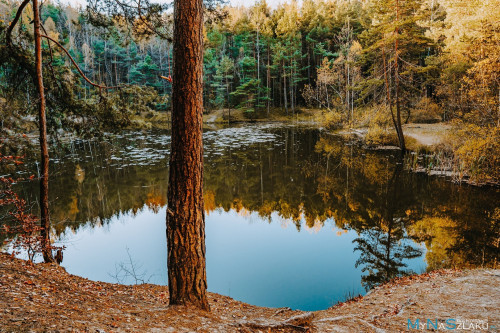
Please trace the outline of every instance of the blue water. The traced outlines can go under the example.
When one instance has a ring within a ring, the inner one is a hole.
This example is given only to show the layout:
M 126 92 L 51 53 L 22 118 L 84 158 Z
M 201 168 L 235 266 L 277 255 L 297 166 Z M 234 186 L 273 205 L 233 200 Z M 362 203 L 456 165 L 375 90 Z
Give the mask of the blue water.
M 349 294 L 361 294 L 365 292 L 361 285 L 361 268 L 355 268 L 353 264 L 359 256 L 352 242 L 357 236 L 356 232 L 338 229 L 328 220 L 322 228 L 304 228 L 299 232 L 293 224 L 273 214 L 271 223 L 261 218 L 255 213 L 239 214 L 232 210 L 228 212 L 217 210 L 206 216 L 207 276 L 209 291 L 229 296 L 253 305 L 272 307 L 289 307 L 293 309 L 310 310 L 325 309 L 344 299 Z M 67 230 L 60 242 L 66 245 L 63 265 L 69 273 L 100 281 L 117 282 L 116 273 L 120 262 L 130 269 L 129 253 L 138 275 L 147 282 L 166 285 L 167 269 L 165 223 L 165 209 L 156 214 L 145 207 L 134 216 L 129 214 L 116 216 L 104 227 L 84 227 L 75 233 Z M 409 260 L 409 268 L 416 270 L 426 266 L 422 258 Z M 134 279 L 125 279 L 124 283 L 135 283 Z

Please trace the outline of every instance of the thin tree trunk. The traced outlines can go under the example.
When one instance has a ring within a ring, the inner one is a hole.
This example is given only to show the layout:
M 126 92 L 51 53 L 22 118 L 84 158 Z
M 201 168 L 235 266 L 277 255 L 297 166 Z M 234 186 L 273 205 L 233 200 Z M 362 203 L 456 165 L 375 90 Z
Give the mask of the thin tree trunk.
M 287 117 L 288 115 L 288 109 L 287 96 L 286 79 L 286 73 L 285 62 L 283 59 L 283 81 L 284 85 L 283 89 L 284 97 L 284 104 L 286 112 Z
M 230 99 L 229 101 L 230 96 L 229 89 L 228 75 L 227 73 L 225 74 L 226 78 L 226 96 L 227 100 L 228 114 L 228 125 L 230 122 L 230 116 L 231 112 Z
M 350 93 L 349 89 L 350 71 L 350 66 L 347 57 L 347 76 L 346 85 L 345 90 L 346 88 L 346 100 L 347 112 L 347 116 L 349 119 L 350 101 L 350 97 L 349 93 Z
M 40 191 L 40 215 L 43 257 L 45 262 L 55 262 L 51 251 L 50 236 L 49 199 L 48 195 L 49 187 L 49 157 L 47 141 L 46 107 L 44 87 L 42 65 L 41 25 L 38 0 L 33 0 L 34 27 L 35 45 L 35 62 L 37 82 L 37 87 L 39 95 L 39 126 L 40 138 L 39 136 L 41 155 L 41 168 Z
M 350 102 L 351 100 L 350 81 L 351 79 L 349 53 L 349 49 L 348 47 L 346 52 L 347 72 L 347 79 L 346 90 L 347 112 L 347 116 L 349 120 L 349 112 L 351 108 Z M 349 16 L 347 20 L 348 24 L 348 28 L 347 33 L 348 34 L 347 41 L 347 45 L 351 45 L 352 43 L 351 37 L 350 34 L 350 21 Z M 351 117 L 349 122 L 352 127 L 352 117 Z
M 290 63 L 290 79 L 289 83 L 290 97 L 290 102 L 292 114 L 293 117 L 294 115 L 294 104 L 293 85 L 293 77 L 294 79 L 293 70 L 293 57 Z
M 271 79 L 270 70 L 270 45 L 268 45 L 267 52 L 267 90 L 266 88 L 267 96 L 267 116 L 269 119 L 270 109 L 270 77 Z
M 174 0 L 174 52 L 172 106 L 172 131 L 170 165 L 168 191 L 167 226 L 166 230 L 168 253 L 167 259 L 168 271 L 168 283 L 171 305 L 183 305 L 190 304 L 205 310 L 210 310 L 206 293 L 207 288 L 205 258 L 205 225 L 203 191 L 203 155 L 202 136 L 203 84 L 202 67 L 203 63 L 202 0 Z
M 397 126 L 396 130 L 398 135 L 401 152 L 404 156 L 406 150 L 405 146 L 405 142 L 403 132 L 401 121 L 400 103 L 399 94 L 399 73 L 398 52 L 399 30 L 398 23 L 399 25 L 399 0 L 396 0 L 396 28 L 395 33 L 396 31 L 395 48 L 395 88 L 396 110 L 396 116 Z
M 382 51 L 384 76 L 386 92 L 386 104 L 388 105 L 391 116 L 393 123 L 393 124 L 397 131 L 397 124 L 395 116 L 392 107 L 392 100 L 390 92 L 390 87 L 388 79 L 388 75 L 387 71 L 388 71 L 387 67 L 385 51 L 385 43 L 382 49 Z
M 257 28 L 256 44 L 257 58 L 257 77 L 258 83 L 257 94 L 256 105 L 259 106 L 260 106 L 260 88 L 261 84 L 260 79 L 260 47 L 259 32 L 259 28 Z

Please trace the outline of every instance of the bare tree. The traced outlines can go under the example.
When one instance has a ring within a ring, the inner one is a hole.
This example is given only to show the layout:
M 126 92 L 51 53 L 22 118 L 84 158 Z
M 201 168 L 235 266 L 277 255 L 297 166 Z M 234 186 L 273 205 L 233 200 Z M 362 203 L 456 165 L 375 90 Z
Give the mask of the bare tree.
M 50 240 L 50 223 L 49 208 L 48 191 L 49 169 L 49 158 L 47 142 L 46 108 L 42 66 L 41 27 L 39 5 L 38 0 L 32 0 L 34 19 L 35 63 L 35 71 L 31 73 L 36 83 L 39 96 L 38 106 L 39 116 L 39 137 L 41 157 L 40 201 L 40 232 L 42 237 L 41 244 L 43 257 L 45 262 L 54 262 Z M 6 41 L 8 46 L 12 49 L 13 47 L 11 38 L 13 30 L 22 15 L 22 12 L 28 4 L 30 0 L 25 0 L 19 6 L 15 17 L 8 27 L 6 34 Z
M 35 51 L 35 63 L 37 82 L 37 86 L 39 97 L 38 109 L 39 111 L 39 135 L 41 158 L 40 200 L 40 210 L 41 230 L 43 253 L 44 262 L 54 262 L 52 251 L 50 245 L 50 227 L 49 204 L 48 194 L 49 192 L 49 157 L 47 141 L 46 106 L 43 76 L 42 63 L 41 26 L 38 0 L 32 0 L 33 5 L 34 21 Z

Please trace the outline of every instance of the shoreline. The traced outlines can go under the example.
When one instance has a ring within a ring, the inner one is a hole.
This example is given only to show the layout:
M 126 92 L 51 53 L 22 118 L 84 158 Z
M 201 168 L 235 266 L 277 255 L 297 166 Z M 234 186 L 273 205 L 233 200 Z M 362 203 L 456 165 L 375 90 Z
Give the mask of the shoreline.
M 456 184 L 464 184 L 476 187 L 500 187 L 500 182 L 490 181 L 478 182 L 470 179 L 468 175 L 451 168 L 451 160 L 446 160 L 447 166 L 433 163 L 434 154 L 443 155 L 441 151 L 446 144 L 446 138 L 453 129 L 450 123 L 441 122 L 432 124 L 418 123 L 404 124 L 405 137 L 412 143 L 407 145 L 407 159 L 408 170 L 417 174 L 425 174 L 431 176 L 443 177 Z M 242 115 L 237 117 L 229 124 L 221 120 L 221 114 L 226 110 L 219 110 L 212 114 L 206 115 L 203 124 L 204 129 L 216 130 L 228 126 L 239 126 L 247 124 L 273 124 L 277 126 L 281 125 L 306 126 L 317 128 L 331 135 L 349 139 L 356 141 L 366 149 L 378 151 L 399 151 L 399 147 L 392 144 L 368 144 L 366 138 L 369 128 L 365 127 L 342 128 L 335 130 L 325 129 L 317 118 L 319 111 L 308 110 L 295 119 L 290 116 L 283 116 L 268 118 L 244 119 Z M 163 114 L 161 119 L 154 118 L 150 119 L 140 118 L 133 121 L 131 125 L 121 131 L 166 130 L 170 129 L 167 119 L 169 114 Z M 21 151 L 25 148 L 36 149 L 37 133 L 30 133 L 22 136 L 26 142 L 26 147 L 19 146 L 14 150 Z M 76 135 L 69 133 L 61 136 L 58 142 L 62 143 L 80 139 Z M 427 161 L 420 165 L 418 161 L 423 161 L 430 158 L 431 162 Z M 5 141 L 9 145 L 9 139 Z M 13 153 L 9 149 L 8 153 Z
M 130 286 L 93 281 L 67 273 L 64 269 L 54 264 L 32 264 L 20 259 L 16 259 L 5 253 L 0 253 L 0 298 L 2 315 L 0 319 L 0 332 L 22 331 L 47 332 L 75 331 L 82 332 L 254 332 L 326 332 L 341 331 L 388 332 L 407 331 L 408 319 L 415 320 L 458 318 L 485 320 L 491 325 L 500 326 L 500 269 L 444 270 L 399 278 L 375 288 L 365 295 L 324 310 L 312 312 L 295 311 L 288 308 L 267 308 L 250 305 L 222 295 L 209 293 L 210 313 L 183 306 L 168 306 L 168 287 L 148 284 Z

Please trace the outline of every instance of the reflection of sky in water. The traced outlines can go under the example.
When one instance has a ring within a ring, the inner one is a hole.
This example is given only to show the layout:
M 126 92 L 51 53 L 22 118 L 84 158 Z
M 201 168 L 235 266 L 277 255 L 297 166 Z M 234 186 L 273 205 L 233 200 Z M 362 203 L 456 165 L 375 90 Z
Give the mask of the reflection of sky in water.
M 306 310 L 323 309 L 353 293 L 364 292 L 364 287 L 405 272 L 465 265 L 476 266 L 496 262 L 498 237 L 490 218 L 498 205 L 499 190 L 458 186 L 439 178 L 413 174 L 396 167 L 390 152 L 377 152 L 363 149 L 316 129 L 278 124 L 246 124 L 242 126 L 204 132 L 206 210 L 212 211 L 207 215 L 207 265 L 209 290 L 252 304 L 278 307 L 287 306 Z M 138 266 L 139 273 L 145 272 L 151 283 L 166 284 L 165 209 L 158 208 L 166 204 L 170 136 L 167 131 L 136 132 L 109 135 L 99 140 L 73 142 L 66 150 L 58 151 L 60 164 L 52 163 L 51 192 L 51 218 L 57 234 L 65 230 L 64 244 L 68 246 L 63 264 L 71 273 L 97 280 L 116 282 L 112 275 L 117 264 L 128 261 L 127 248 Z M 19 188 L 22 195 L 31 197 L 29 202 L 36 208 L 38 183 L 27 183 Z M 281 217 L 302 216 L 300 233 L 294 223 Z M 424 251 L 418 259 L 407 260 L 414 252 L 405 245 Z M 411 239 L 426 242 L 427 249 L 416 244 Z M 148 207 L 131 214 L 144 205 L 160 212 L 155 215 Z M 34 174 L 37 170 L 34 160 L 28 162 Z M 389 261 L 386 244 L 390 231 Z M 401 259 L 409 267 L 398 267 Z M 379 270 L 389 266 L 387 275 Z M 363 251 L 353 251 L 358 245 Z M 326 220 L 325 226 L 317 221 Z
M 281 307 L 288 306 L 294 309 L 313 310 L 324 309 L 345 298 L 348 293 L 364 293 L 361 283 L 361 269 L 353 266 L 360 253 L 353 253 L 354 245 L 351 241 L 358 236 L 354 231 L 344 232 L 327 221 L 323 228 L 303 228 L 299 233 L 294 225 L 273 214 L 271 224 L 256 214 L 241 216 L 234 211 L 226 212 L 217 209 L 206 217 L 207 273 L 209 291 L 231 296 L 238 300 L 259 306 Z M 66 246 L 63 265 L 69 273 L 87 277 L 93 280 L 117 282 L 110 274 L 115 273 L 115 264 L 128 261 L 127 247 L 140 273 L 145 272 L 151 283 L 167 284 L 166 260 L 165 209 L 156 214 L 144 208 L 134 217 L 127 215 L 116 216 L 104 227 L 92 229 L 88 227 L 82 228 L 75 234 L 68 232 L 63 238 Z M 424 258 L 410 260 L 408 268 L 419 271 L 425 268 Z

